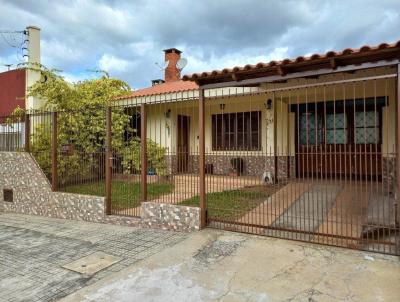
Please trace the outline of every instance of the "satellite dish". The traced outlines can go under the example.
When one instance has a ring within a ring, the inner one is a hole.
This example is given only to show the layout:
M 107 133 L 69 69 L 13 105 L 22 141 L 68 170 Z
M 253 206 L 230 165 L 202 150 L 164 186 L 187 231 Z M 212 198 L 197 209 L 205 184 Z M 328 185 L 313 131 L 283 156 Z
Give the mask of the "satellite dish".
M 186 66 L 188 62 L 186 58 L 182 58 L 178 60 L 176 64 L 176 67 L 180 70 L 181 70 Z
M 169 63 L 169 60 L 167 60 L 162 64 L 160 64 L 156 62 L 155 64 L 162 70 L 164 70 L 168 67 Z

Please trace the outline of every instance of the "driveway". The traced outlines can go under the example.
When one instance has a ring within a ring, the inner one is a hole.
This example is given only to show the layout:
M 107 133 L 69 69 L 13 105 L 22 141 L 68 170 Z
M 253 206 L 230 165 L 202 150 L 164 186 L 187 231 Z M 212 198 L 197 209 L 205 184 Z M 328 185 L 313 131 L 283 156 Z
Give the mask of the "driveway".
M 144 229 L 48 218 L 36 216 L 5 214 L 0 214 L 0 301 L 54 301 L 102 279 L 181 241 L 186 235 L 181 233 L 158 230 Z
M 300 301 L 400 301 L 400 261 L 396 257 L 304 243 L 207 229 L 207 230 L 188 236 L 185 240 L 112 276 L 106 278 L 64 299 L 63 302 L 92 301 L 160 301 L 164 302 L 173 301 Z

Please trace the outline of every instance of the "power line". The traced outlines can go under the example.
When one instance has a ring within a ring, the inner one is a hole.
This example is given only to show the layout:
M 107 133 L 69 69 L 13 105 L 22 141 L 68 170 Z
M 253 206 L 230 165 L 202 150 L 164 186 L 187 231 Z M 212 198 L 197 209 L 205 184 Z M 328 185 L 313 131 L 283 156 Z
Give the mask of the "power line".
M 0 30 L 0 40 L 4 40 L 5 43 L 8 47 L 16 49 L 16 53 L 15 54 L 17 62 L 19 62 L 24 61 L 24 49 L 26 49 L 25 45 L 24 44 L 29 41 L 24 37 L 28 34 L 26 30 Z
M 27 30 L 18 31 L 4 30 L 0 30 L 0 33 L 25 33 L 26 31 Z

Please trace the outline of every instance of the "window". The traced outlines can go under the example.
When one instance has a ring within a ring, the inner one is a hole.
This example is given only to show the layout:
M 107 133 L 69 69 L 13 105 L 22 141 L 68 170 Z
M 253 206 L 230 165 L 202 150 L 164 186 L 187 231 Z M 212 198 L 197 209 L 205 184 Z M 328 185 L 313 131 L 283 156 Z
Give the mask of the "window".
M 255 111 L 251 112 L 243 112 L 220 114 L 212 115 L 212 146 L 213 150 L 261 150 L 261 111 Z
M 378 112 L 374 111 L 366 111 L 364 112 L 356 112 L 355 115 L 354 129 L 355 141 L 356 144 L 378 144 L 380 136 L 379 133 L 380 125 L 380 121 Z
M 316 123 L 316 116 L 314 112 L 306 112 L 301 114 L 300 119 L 300 145 L 316 145 L 316 139 L 319 145 L 322 141 L 322 118 L 318 115 Z
M 347 128 L 347 121 L 346 114 L 344 113 L 338 113 L 334 114 L 327 114 L 326 117 L 325 121 L 326 125 L 326 143 L 329 144 L 347 144 L 347 135 L 348 137 Z

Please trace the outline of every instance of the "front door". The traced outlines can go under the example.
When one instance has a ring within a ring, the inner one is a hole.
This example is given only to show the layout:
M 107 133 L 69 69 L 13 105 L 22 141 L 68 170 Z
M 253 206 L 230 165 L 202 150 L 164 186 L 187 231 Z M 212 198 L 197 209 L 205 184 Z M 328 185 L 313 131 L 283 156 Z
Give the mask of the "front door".
M 189 154 L 189 145 L 190 123 L 190 117 L 183 115 L 178 115 L 178 124 L 177 129 L 178 133 L 177 138 L 177 144 L 178 148 L 177 149 L 178 169 L 178 173 L 184 173 L 188 172 Z

